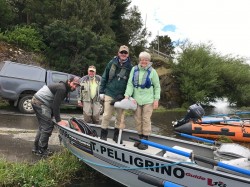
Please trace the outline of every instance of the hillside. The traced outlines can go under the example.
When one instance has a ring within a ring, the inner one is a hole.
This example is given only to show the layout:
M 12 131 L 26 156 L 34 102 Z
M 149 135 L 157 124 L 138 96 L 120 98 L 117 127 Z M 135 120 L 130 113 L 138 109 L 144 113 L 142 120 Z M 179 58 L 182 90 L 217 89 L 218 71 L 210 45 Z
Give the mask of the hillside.
M 40 64 L 42 58 L 38 54 L 30 53 L 32 52 L 27 52 L 13 45 L 11 45 L 7 43 L 0 41 L 0 61 L 3 61 L 8 60 L 20 63 L 36 65 L 41 66 L 41 62 Z
M 171 65 L 172 61 L 171 63 L 167 58 L 157 55 L 159 54 L 153 53 L 154 54 L 150 53 L 152 54 L 152 58 L 153 66 L 156 70 L 158 74 L 160 79 L 161 89 L 161 95 L 160 104 L 167 108 L 176 108 L 181 106 L 182 102 L 182 98 L 180 93 L 179 86 L 177 82 L 172 73 Z

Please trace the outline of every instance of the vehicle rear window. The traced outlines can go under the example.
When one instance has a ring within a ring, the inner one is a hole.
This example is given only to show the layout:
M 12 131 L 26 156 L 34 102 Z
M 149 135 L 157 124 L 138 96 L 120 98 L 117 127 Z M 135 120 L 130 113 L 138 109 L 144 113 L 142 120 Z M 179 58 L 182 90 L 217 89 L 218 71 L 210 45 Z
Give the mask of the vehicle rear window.
M 52 82 L 57 83 L 61 81 L 65 82 L 68 78 L 69 77 L 65 74 L 52 73 Z

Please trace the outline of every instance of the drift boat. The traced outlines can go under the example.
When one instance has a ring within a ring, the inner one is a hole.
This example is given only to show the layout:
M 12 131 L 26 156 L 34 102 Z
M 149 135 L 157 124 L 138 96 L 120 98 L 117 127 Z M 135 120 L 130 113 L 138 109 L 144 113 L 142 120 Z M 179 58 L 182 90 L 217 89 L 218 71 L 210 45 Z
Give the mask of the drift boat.
M 77 157 L 84 162 L 97 171 L 126 186 L 137 187 L 167 186 L 172 187 L 182 186 L 193 187 L 207 187 L 211 186 L 224 187 L 249 187 L 250 183 L 250 150 L 237 144 L 221 144 L 220 146 L 200 144 L 193 142 L 152 134 L 148 140 L 143 140 L 137 139 L 137 132 L 132 130 L 125 129 L 120 132 L 118 142 L 122 134 L 122 144 L 116 143 L 112 139 L 114 128 L 108 128 L 109 134 L 107 141 L 101 139 L 96 135 L 100 133 L 101 129 L 100 125 L 87 124 L 82 120 L 73 118 L 69 120 L 70 127 L 61 126 L 55 123 L 59 131 L 59 137 L 64 146 Z M 135 141 L 148 145 L 148 149 L 144 150 L 140 150 L 133 146 Z

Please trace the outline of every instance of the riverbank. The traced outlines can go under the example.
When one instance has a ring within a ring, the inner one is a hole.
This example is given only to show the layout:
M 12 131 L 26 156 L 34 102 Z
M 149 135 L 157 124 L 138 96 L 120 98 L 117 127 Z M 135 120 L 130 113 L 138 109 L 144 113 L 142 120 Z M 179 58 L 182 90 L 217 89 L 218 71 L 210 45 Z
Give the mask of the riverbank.
M 0 186 L 62 186 L 67 187 L 72 186 L 72 179 L 74 184 L 84 181 L 89 184 L 94 184 L 95 179 L 98 179 L 98 184 L 105 187 L 106 181 L 110 181 L 113 187 L 115 182 L 105 177 L 101 174 L 95 171 L 82 162 L 64 148 L 59 141 L 57 128 L 56 130 L 55 128 L 49 141 L 49 148 L 55 152 L 55 154 L 48 158 L 44 159 L 31 153 L 31 148 L 33 147 L 33 143 L 37 128 L 37 120 L 35 114 L 20 114 L 19 112 L 4 110 L 0 110 L 0 119 L 1 117 L 0 126 L 0 169 L 1 173 L 0 180 Z M 72 117 L 82 118 L 81 111 L 74 112 L 61 113 L 61 118 L 66 120 Z

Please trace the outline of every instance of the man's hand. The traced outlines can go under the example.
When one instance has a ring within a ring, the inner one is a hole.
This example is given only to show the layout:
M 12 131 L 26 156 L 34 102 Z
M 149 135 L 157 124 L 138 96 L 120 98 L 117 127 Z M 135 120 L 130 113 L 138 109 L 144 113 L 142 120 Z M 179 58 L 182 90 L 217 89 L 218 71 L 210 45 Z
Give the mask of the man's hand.
M 62 126 L 69 127 L 69 125 L 68 121 L 64 120 L 62 120 L 57 123 Z
M 78 106 L 83 107 L 83 102 L 82 101 L 78 101 Z

